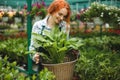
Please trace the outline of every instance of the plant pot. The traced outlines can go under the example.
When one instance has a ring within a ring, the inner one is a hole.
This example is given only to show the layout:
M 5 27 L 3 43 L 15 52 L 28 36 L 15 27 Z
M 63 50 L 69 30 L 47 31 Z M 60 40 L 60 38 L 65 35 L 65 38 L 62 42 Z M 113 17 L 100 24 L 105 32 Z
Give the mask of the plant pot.
M 102 25 L 103 23 L 103 22 L 100 17 L 94 17 L 93 20 L 96 25 Z
M 15 17 L 14 19 L 15 23 L 21 23 L 22 19 L 19 17 Z
M 45 64 L 43 63 L 42 65 L 47 68 L 48 68 L 48 70 L 53 72 L 56 78 L 56 80 L 72 80 L 73 78 L 74 67 L 77 60 L 76 58 L 76 60 L 68 62 L 55 64 Z
M 2 17 L 2 21 L 5 22 L 9 21 L 8 20 L 8 17 Z

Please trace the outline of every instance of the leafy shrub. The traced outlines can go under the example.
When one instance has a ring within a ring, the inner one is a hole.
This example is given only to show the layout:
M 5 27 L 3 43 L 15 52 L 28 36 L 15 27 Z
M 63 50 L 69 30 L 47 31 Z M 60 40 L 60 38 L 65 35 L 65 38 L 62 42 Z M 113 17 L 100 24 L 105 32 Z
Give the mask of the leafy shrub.
M 15 79 L 20 80 L 22 80 L 27 79 L 25 80 L 30 80 L 29 78 L 25 78 L 27 77 L 19 73 L 19 71 L 15 68 L 16 64 L 16 62 L 9 63 L 11 62 L 8 61 L 8 57 L 6 56 L 2 59 L 0 56 L 0 80 L 17 80 Z
M 100 37 L 88 38 L 84 39 L 84 41 L 85 45 L 83 47 L 82 45 L 81 53 L 81 57 L 79 58 L 77 63 L 76 66 L 75 70 L 78 74 L 81 80 L 119 80 L 120 78 L 120 53 L 119 49 L 120 47 L 120 43 L 119 41 L 120 37 L 118 36 L 103 36 L 102 40 L 101 41 Z
M 3 57 L 8 56 L 8 58 L 10 62 L 13 61 L 17 61 L 17 63 L 26 63 L 27 61 L 27 55 L 25 54 L 27 50 L 27 39 L 25 38 L 19 38 L 17 39 L 10 39 L 3 41 L 0 42 L 1 46 L 0 47 L 0 55 Z
M 82 52 L 81 51 L 81 56 L 78 61 L 76 65 L 76 72 L 78 73 L 81 80 L 119 80 L 120 78 L 120 55 L 118 54 L 114 54 L 111 52 L 100 51 L 98 50 L 89 49 L 88 51 Z
M 32 80 L 30 79 L 34 80 L 38 79 L 37 80 L 39 79 L 40 80 L 53 80 L 55 77 L 53 73 L 47 70 L 49 69 L 45 68 L 41 71 L 39 72 L 37 76 L 36 75 L 28 76 L 27 75 L 20 72 L 19 71 L 16 67 L 17 65 L 16 64 L 18 63 L 14 62 L 10 63 L 8 60 L 8 57 L 6 56 L 3 58 L 0 57 L 0 80 Z
M 55 79 L 55 75 L 50 71 L 49 72 L 47 68 L 44 68 L 39 74 L 39 76 L 40 80 L 54 80 Z

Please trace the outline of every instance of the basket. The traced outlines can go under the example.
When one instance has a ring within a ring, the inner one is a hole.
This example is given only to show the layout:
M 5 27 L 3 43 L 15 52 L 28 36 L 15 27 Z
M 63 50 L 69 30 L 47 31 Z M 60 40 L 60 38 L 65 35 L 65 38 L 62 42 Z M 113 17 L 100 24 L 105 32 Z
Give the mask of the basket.
M 49 69 L 48 70 L 53 72 L 56 78 L 56 80 L 72 80 L 73 76 L 74 68 L 75 62 L 78 60 L 76 60 L 72 61 L 63 63 L 55 64 L 41 64 L 45 67 Z

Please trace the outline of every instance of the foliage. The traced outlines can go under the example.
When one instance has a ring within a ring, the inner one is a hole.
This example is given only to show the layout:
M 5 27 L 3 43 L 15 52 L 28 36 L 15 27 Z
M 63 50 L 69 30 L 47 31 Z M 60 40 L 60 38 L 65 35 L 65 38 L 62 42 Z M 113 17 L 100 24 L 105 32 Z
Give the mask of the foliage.
M 25 78 L 27 77 L 19 73 L 19 71 L 15 68 L 16 64 L 16 62 L 9 63 L 11 62 L 8 61 L 8 57 L 6 56 L 2 59 L 0 56 L 0 80 L 17 80 L 15 79 L 20 80 L 30 80 L 30 78 Z
M 78 20 L 79 22 L 80 18 L 80 14 L 76 12 L 73 11 L 71 14 L 70 19 L 72 21 L 77 21 Z
M 8 17 L 8 13 L 6 12 L 4 12 L 2 16 L 3 17 Z
M 33 4 L 32 11 L 31 9 L 30 15 L 33 17 L 38 16 L 42 18 L 42 19 L 46 16 L 47 10 L 45 4 L 43 2 L 41 3 L 36 2 L 38 3 Z
M 9 25 L 5 23 L 1 23 L 0 26 L 1 31 L 3 29 L 10 29 L 10 25 Z
M 14 62 L 10 63 L 8 60 L 8 58 L 6 55 L 3 59 L 0 55 L 0 80 L 32 80 L 30 79 L 34 80 L 38 79 L 43 80 L 53 80 L 55 77 L 53 73 L 47 70 L 49 69 L 45 68 L 41 71 L 38 73 L 38 77 L 34 75 L 31 76 L 31 77 L 24 74 L 20 72 L 19 72 L 17 68 L 14 67 L 18 66 L 16 64 L 18 63 Z
M 14 14 L 14 17 L 21 17 L 21 18 L 25 15 L 22 14 L 18 11 Z
M 119 75 L 120 77 L 119 73 L 120 75 L 119 70 L 120 72 L 120 67 L 119 67 L 120 65 L 118 64 L 120 60 L 119 58 L 120 58 L 119 54 L 112 54 L 111 52 L 107 52 L 96 50 L 91 49 L 91 50 L 89 49 L 88 51 L 84 52 L 82 52 L 81 59 L 79 59 L 77 65 L 75 66 L 77 66 L 76 70 L 79 74 L 79 77 L 83 80 L 92 80 L 90 79 L 95 80 L 118 80 L 120 79 Z
M 7 56 L 8 56 L 8 59 L 10 62 L 17 61 L 17 63 L 26 63 L 27 62 L 27 58 L 25 57 L 27 57 L 25 53 L 27 50 L 27 39 L 25 38 L 19 38 L 17 39 L 10 39 L 3 41 L 0 42 L 1 46 L 0 47 L 0 54 L 2 57 Z
M 13 16 L 13 18 L 20 18 L 21 20 L 20 24 L 21 23 L 24 23 L 25 15 L 24 16 L 23 12 L 17 11 L 16 12 Z M 16 23 L 15 19 L 14 20 Z
M 120 9 L 114 6 L 109 6 L 95 2 L 91 4 L 90 8 L 87 9 L 80 12 L 80 20 L 85 21 L 93 21 L 93 18 L 96 17 L 100 17 L 103 21 L 105 23 L 113 24 L 114 25 L 118 25 L 120 22 Z
M 34 33 L 33 32 L 35 42 L 34 46 L 37 48 L 41 46 L 42 47 L 48 52 L 48 54 L 46 53 L 40 53 L 41 57 L 42 55 L 44 59 L 45 57 L 45 61 L 47 58 L 47 62 L 50 63 L 60 63 L 64 62 L 64 59 L 67 54 L 68 51 L 69 52 L 69 50 L 73 49 L 78 50 L 78 49 L 82 44 L 81 39 L 73 38 L 71 38 L 67 40 L 67 34 L 64 32 L 59 30 L 58 27 L 55 27 L 55 28 L 50 31 L 52 32 L 44 31 L 45 35 L 45 36 Z M 69 54 L 71 53 L 68 53 Z
M 49 72 L 47 68 L 44 68 L 41 72 L 40 70 L 39 76 L 40 80 L 54 80 L 55 79 L 55 75 L 50 71 Z
M 119 41 L 120 37 L 116 36 L 103 36 L 102 41 L 99 37 L 89 38 L 84 39 L 84 43 L 85 45 L 81 47 L 81 56 L 78 61 L 76 65 L 75 71 L 77 72 L 80 78 L 80 79 L 85 80 L 119 80 L 120 78 L 120 53 L 119 49 L 120 47 L 120 43 Z

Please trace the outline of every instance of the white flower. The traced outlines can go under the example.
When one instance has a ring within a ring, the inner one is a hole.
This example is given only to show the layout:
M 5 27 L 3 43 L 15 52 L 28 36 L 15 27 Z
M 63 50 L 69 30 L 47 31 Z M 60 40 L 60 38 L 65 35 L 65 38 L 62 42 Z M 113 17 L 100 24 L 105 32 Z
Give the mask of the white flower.
M 105 13 L 102 12 L 101 14 L 103 15 Z
M 103 11 L 100 16 L 103 17 L 103 13 L 104 15 Z
M 119 16 L 117 21 L 119 22 L 120 21 L 120 17 Z

